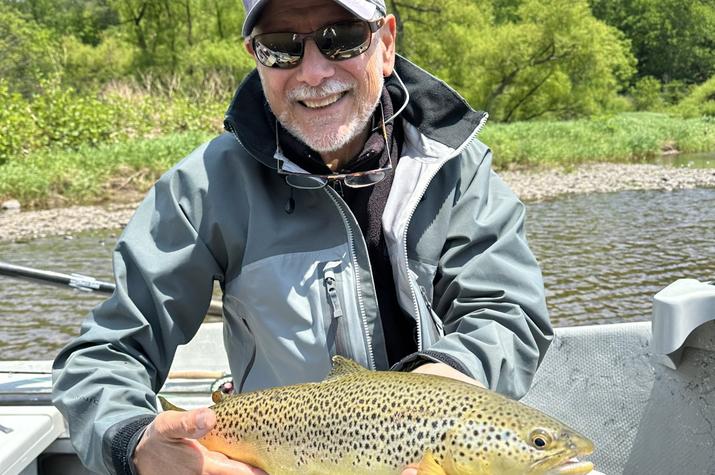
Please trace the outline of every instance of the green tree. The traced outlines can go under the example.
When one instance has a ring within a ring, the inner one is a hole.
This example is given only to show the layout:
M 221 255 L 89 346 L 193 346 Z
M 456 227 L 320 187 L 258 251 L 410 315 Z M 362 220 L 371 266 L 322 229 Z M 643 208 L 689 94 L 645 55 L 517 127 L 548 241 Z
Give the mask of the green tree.
M 568 118 L 610 110 L 618 100 L 617 95 L 634 71 L 634 61 L 624 36 L 593 17 L 585 0 L 554 0 L 546 3 L 535 0 L 475 1 L 468 3 L 456 0 L 414 3 L 408 13 L 401 13 L 404 35 L 402 52 L 452 85 L 476 107 L 488 111 L 495 119 L 508 122 L 538 118 Z M 427 10 L 437 9 L 439 14 Z
M 0 2 L 0 69 L 0 78 L 6 81 L 10 92 L 18 92 L 26 96 L 37 90 L 37 86 L 42 78 L 57 74 L 61 71 L 57 41 L 52 32 L 38 25 L 18 11 Z
M 631 97 L 636 110 L 651 111 L 656 111 L 664 109 L 665 104 L 661 92 L 662 85 L 660 81 L 650 76 L 646 76 L 637 80 L 630 92 Z
M 631 42 L 634 53 L 638 60 L 638 77 L 652 76 L 665 83 L 676 79 L 690 84 L 704 82 L 715 73 L 715 3 L 711 0 L 590 0 L 593 13 L 598 18 L 624 32 Z
M 240 27 L 242 19 L 242 8 L 238 0 L 111 0 L 112 4 L 121 17 L 121 28 L 140 53 L 140 67 L 156 68 L 173 73 L 181 73 L 181 66 L 190 67 L 182 58 L 187 49 L 201 42 L 232 39 L 236 40 L 240 39 Z M 238 40 L 233 49 L 241 48 Z
M 675 111 L 686 117 L 697 117 L 706 116 L 715 118 L 715 75 L 707 81 L 693 88 L 689 95 L 684 98 L 675 108 Z
M 109 0 L 26 0 L 22 1 L 2 0 L 4 4 L 11 6 L 33 20 L 37 24 L 52 30 L 58 35 L 73 35 L 85 44 L 97 45 L 101 40 L 102 32 L 119 22 L 117 12 L 111 7 Z

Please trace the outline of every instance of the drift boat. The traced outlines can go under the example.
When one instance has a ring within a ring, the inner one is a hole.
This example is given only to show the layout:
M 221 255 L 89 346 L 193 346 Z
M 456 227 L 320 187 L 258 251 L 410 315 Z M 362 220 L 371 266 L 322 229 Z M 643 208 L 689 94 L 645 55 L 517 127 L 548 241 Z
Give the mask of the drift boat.
M 587 436 L 595 443 L 596 451 L 588 458 L 603 474 L 668 475 L 680 473 L 692 475 L 715 475 L 715 284 L 682 278 L 655 295 L 652 321 L 556 328 L 554 341 L 536 375 L 531 389 L 522 401 L 560 420 Z M 51 404 L 51 361 L 0 361 L 0 475 L 83 475 L 91 473 L 81 465 L 71 446 L 63 417 Z M 211 392 L 227 378 L 228 362 L 222 345 L 215 344 L 223 339 L 221 323 L 205 323 L 191 342 L 178 350 L 170 376 L 160 393 L 182 407 L 203 407 L 211 404 Z

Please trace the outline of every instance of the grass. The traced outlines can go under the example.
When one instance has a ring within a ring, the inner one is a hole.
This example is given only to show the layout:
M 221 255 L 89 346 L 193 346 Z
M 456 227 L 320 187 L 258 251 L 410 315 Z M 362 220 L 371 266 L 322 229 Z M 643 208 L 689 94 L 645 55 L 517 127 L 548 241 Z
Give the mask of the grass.
M 0 201 L 11 198 L 19 200 L 24 207 L 44 207 L 138 200 L 162 173 L 200 144 L 215 135 L 207 130 L 166 134 L 154 139 L 128 139 L 122 142 L 95 147 L 87 146 L 65 151 L 45 149 L 0 165 Z M 656 113 L 627 113 L 608 117 L 574 121 L 501 124 L 489 123 L 479 137 L 493 149 L 496 169 L 563 167 L 572 168 L 580 163 L 602 161 L 629 162 L 642 161 L 670 150 L 685 152 L 705 152 L 715 150 L 715 118 L 684 119 Z
M 38 151 L 25 158 L 10 161 L 0 166 L 0 200 L 11 198 L 19 200 L 24 207 L 45 207 L 130 200 L 145 192 L 160 175 L 196 147 L 213 136 L 208 132 L 186 132 L 166 135 L 155 139 L 140 139 L 96 147 L 84 146 L 78 149 L 65 151 L 49 150 Z
M 495 167 L 499 169 L 560 167 L 571 168 L 581 163 L 592 162 L 634 162 L 643 161 L 671 151 L 688 152 L 707 152 L 715 150 L 715 118 L 698 118 L 686 119 L 663 114 L 643 113 L 626 113 L 608 117 L 558 122 L 527 122 L 507 124 L 488 124 L 480 135 L 480 139 L 493 149 Z

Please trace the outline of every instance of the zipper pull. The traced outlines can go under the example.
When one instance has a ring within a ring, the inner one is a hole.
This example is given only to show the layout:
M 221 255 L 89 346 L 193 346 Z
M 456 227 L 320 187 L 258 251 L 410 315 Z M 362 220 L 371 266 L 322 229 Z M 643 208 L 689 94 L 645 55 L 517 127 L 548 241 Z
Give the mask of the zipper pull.
M 437 329 L 439 334 L 442 336 L 444 335 L 444 331 L 443 324 L 432 308 L 431 303 L 427 296 L 427 292 L 424 286 L 420 286 L 420 289 L 425 302 L 427 308 Z
M 324 280 L 326 287 L 327 292 L 330 299 L 333 313 L 333 318 L 338 318 L 343 316 L 343 312 L 342 309 L 335 284 L 335 279 L 332 274 L 332 272 L 326 272 L 326 276 Z

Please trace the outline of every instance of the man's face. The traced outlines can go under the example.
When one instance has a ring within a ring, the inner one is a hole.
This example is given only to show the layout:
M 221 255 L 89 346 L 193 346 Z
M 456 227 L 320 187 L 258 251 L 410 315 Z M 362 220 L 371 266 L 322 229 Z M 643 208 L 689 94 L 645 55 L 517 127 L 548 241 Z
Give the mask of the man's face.
M 290 69 L 269 68 L 256 61 L 266 97 L 273 112 L 285 128 L 317 152 L 336 152 L 355 145 L 355 141 L 366 138 L 364 133 L 380 97 L 384 78 L 392 73 L 394 57 L 395 20 L 391 15 L 384 26 L 373 35 L 370 47 L 365 53 L 345 61 L 332 61 L 323 56 L 311 39 L 306 40 L 303 58 L 297 67 Z M 293 0 L 289 1 L 272 1 L 266 6 L 253 33 L 286 32 L 308 33 L 328 24 L 356 18 L 347 11 L 331 0 Z M 250 41 L 246 45 L 250 53 Z

